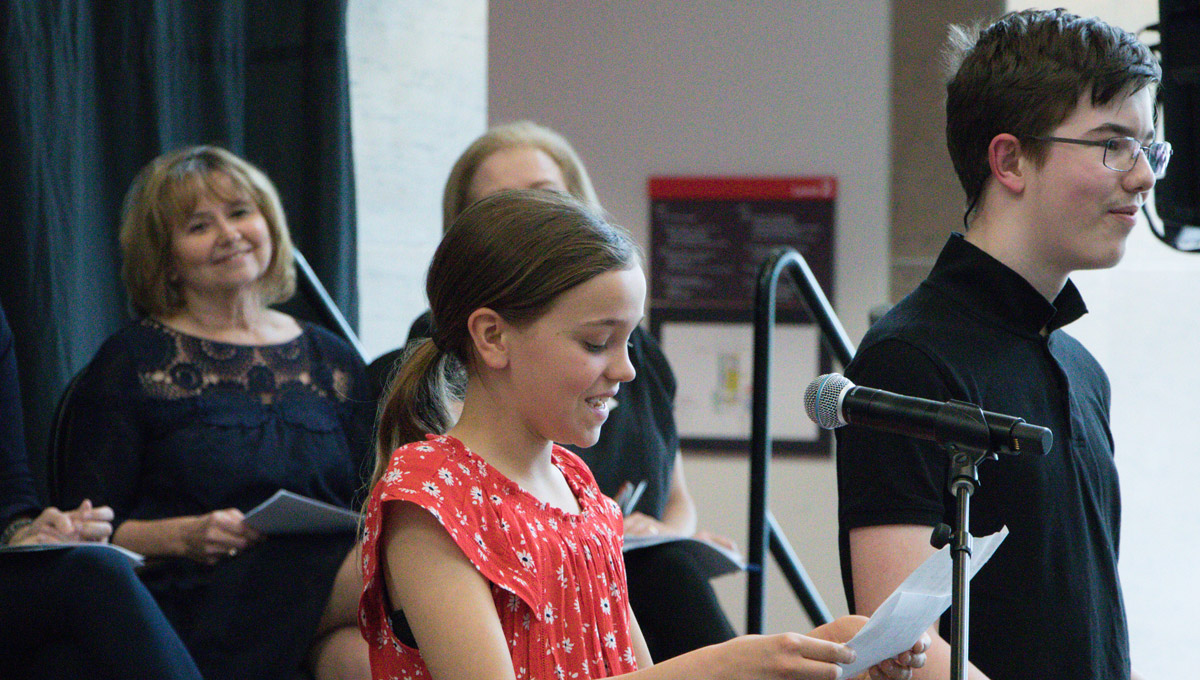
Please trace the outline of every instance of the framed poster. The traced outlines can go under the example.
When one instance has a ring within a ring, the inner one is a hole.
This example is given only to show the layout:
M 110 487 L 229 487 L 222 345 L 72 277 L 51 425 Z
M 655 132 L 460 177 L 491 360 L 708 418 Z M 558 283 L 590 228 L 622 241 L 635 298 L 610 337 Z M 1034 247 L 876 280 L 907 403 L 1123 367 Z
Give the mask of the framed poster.
M 757 178 L 741 177 L 654 177 L 649 180 L 651 330 L 660 341 L 677 377 L 676 420 L 682 444 L 690 448 L 736 451 L 748 449 L 752 392 L 754 303 L 758 272 L 767 255 L 780 246 L 793 247 L 804 257 L 827 297 L 833 294 L 832 256 L 836 179 L 832 177 Z M 818 429 L 803 413 L 802 392 L 811 379 L 831 369 L 831 360 L 793 287 L 786 281 L 779 286 L 771 386 L 771 421 L 774 450 L 783 453 L 829 453 L 828 431 Z

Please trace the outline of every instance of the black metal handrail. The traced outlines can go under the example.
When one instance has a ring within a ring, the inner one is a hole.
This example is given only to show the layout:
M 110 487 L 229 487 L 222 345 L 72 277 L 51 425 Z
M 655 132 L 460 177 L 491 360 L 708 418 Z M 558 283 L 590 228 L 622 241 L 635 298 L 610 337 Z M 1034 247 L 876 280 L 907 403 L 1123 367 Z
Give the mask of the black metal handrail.
M 814 626 L 826 623 L 833 619 L 768 508 L 768 471 L 771 454 L 771 442 L 769 425 L 770 373 L 776 312 L 778 282 L 785 271 L 790 275 L 812 320 L 819 326 L 824 343 L 843 366 L 849 363 L 854 353 L 854 347 L 803 257 L 793 248 L 779 248 L 772 252 L 760 267 L 757 283 L 754 324 L 754 350 L 751 438 L 749 538 L 747 601 L 747 633 L 763 633 L 765 605 L 766 551 L 768 546 Z

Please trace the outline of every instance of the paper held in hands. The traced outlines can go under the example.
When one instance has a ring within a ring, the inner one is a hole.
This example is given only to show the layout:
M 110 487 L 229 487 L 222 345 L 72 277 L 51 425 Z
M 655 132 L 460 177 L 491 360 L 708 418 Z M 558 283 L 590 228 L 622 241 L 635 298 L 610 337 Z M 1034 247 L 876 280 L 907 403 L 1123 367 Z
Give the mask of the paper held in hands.
M 359 517 L 358 513 L 281 489 L 267 500 L 245 514 L 243 520 L 245 524 L 264 534 L 336 533 L 356 530 Z
M 855 663 L 842 665 L 842 678 L 852 677 L 887 659 L 895 656 L 911 648 L 925 631 L 935 622 L 950 605 L 952 600 L 952 559 L 949 552 L 949 546 L 945 546 L 926 560 L 880 605 L 868 622 L 847 644 L 857 652 Z M 971 564 L 971 578 L 985 564 L 1008 534 L 1009 530 L 1005 526 L 1000 532 L 984 537 L 974 537 Z

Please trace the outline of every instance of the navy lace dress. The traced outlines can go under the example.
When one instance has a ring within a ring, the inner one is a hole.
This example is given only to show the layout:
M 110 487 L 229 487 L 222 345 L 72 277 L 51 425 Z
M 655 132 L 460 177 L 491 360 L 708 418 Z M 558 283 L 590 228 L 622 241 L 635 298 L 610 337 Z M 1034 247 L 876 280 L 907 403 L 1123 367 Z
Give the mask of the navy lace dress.
M 114 529 L 127 519 L 148 520 L 197 515 L 232 506 L 247 511 L 282 488 L 343 507 L 356 508 L 369 466 L 373 404 L 366 398 L 363 362 L 345 342 L 321 328 L 305 324 L 301 336 L 280 345 L 248 346 L 220 343 L 182 334 L 148 318 L 128 325 L 106 341 L 79 381 L 64 487 L 68 508 L 86 497 L 115 509 Z M 142 577 L 189 648 L 206 678 L 293 678 L 301 668 L 336 573 L 354 538 L 348 534 L 267 538 L 236 556 L 209 566 L 184 558 L 154 560 L 143 570 Z

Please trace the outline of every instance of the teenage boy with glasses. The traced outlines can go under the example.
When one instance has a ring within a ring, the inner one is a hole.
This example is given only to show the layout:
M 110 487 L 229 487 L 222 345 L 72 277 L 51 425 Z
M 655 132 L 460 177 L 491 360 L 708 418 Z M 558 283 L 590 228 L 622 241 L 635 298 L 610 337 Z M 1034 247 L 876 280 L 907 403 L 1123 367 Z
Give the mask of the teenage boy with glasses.
M 1154 93 L 1162 72 L 1148 49 L 1126 31 L 1061 11 L 1027 11 L 1008 14 L 977 34 L 952 28 L 949 55 L 956 64 L 948 83 L 947 135 L 950 154 L 967 198 L 966 234 L 952 234 L 927 280 L 870 329 L 845 374 L 857 384 L 940 401 L 961 399 L 1053 429 L 1054 447 L 1043 457 L 1010 456 L 978 466 L 980 485 L 972 499 L 971 532 L 981 536 L 1008 526 L 1010 536 L 972 582 L 969 678 L 1130 680 L 1127 630 L 1117 567 L 1121 502 L 1108 420 L 1110 387 L 1103 369 L 1083 346 L 1061 329 L 1087 311 L 1069 275 L 1076 270 L 1112 267 L 1120 260 L 1138 210 L 1170 159 L 1170 145 L 1154 142 Z M 948 488 L 949 456 L 936 445 L 849 426 L 838 431 L 839 520 L 844 584 L 853 610 L 868 615 L 930 552 L 930 527 L 953 522 L 955 501 Z M 949 615 L 916 678 L 950 677 Z

